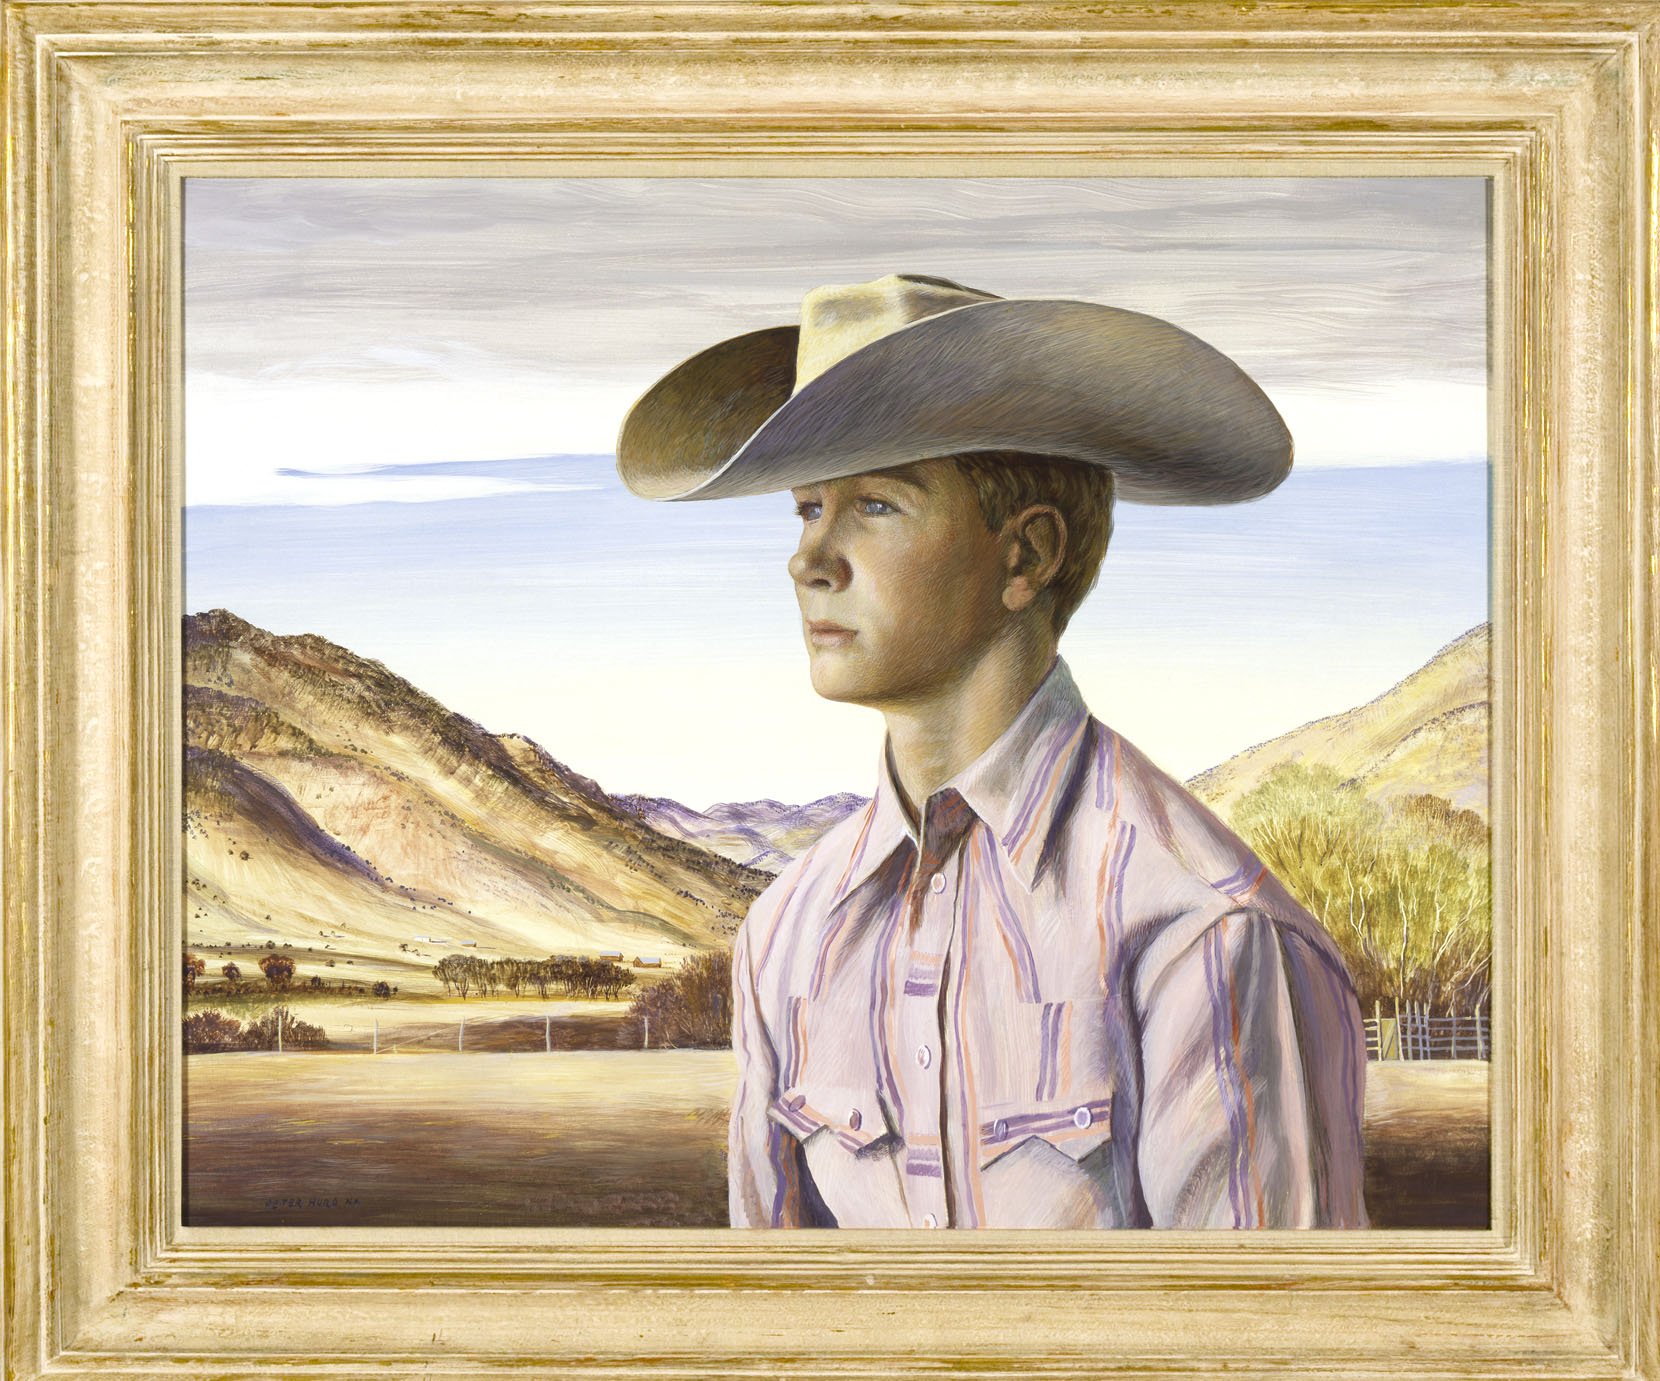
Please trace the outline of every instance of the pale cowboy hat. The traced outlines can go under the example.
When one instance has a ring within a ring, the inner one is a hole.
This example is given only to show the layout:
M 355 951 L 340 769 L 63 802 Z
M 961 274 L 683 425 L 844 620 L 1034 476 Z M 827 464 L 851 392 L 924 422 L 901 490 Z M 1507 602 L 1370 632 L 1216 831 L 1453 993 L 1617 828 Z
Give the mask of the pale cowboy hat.
M 800 326 L 779 326 L 727 339 L 674 367 L 633 405 L 623 423 L 617 449 L 618 474 L 636 495 L 665 501 L 753 495 L 964 452 L 1010 450 L 1075 459 L 1113 469 L 1118 498 L 1146 504 L 1218 504 L 1258 498 L 1276 487 L 1291 469 L 1292 439 L 1274 406 L 1241 367 L 1206 343 L 1162 319 L 1085 301 L 1004 299 L 939 278 L 894 274 L 865 284 L 815 289 L 803 301 Z

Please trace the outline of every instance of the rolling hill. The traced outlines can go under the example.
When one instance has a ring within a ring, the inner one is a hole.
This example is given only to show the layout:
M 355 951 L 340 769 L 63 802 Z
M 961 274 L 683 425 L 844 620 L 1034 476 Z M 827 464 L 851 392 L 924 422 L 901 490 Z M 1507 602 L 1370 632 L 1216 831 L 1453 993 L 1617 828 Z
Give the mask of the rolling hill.
M 1483 623 L 1440 650 L 1428 663 L 1376 698 L 1352 710 L 1315 721 L 1246 750 L 1187 782 L 1189 788 L 1222 813 L 1278 766 L 1292 761 L 1331 766 L 1371 798 L 1384 802 L 1406 795 L 1429 793 L 1488 818 L 1490 626 Z
M 748 866 L 776 873 L 832 826 L 865 804 L 868 798 L 849 793 L 840 793 L 797 807 L 769 799 L 753 802 L 716 804 L 700 812 L 670 799 L 632 795 L 613 799 L 660 832 L 687 841 Z
M 678 956 L 726 945 L 750 903 L 771 878 L 654 829 L 527 738 L 492 735 L 375 663 L 312 635 L 274 636 L 221 609 L 185 619 L 186 941 L 207 948 L 277 943 L 318 956 L 309 962 L 425 974 L 441 954 L 462 947 L 487 955 L 544 956 L 554 952 Z

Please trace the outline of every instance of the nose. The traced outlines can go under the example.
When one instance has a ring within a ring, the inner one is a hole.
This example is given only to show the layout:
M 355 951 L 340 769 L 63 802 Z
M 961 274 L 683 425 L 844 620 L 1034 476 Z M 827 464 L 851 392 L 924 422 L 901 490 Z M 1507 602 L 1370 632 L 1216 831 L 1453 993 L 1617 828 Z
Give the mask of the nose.
M 788 561 L 788 572 L 798 586 L 835 592 L 846 588 L 851 578 L 851 567 L 834 542 L 830 523 L 822 519 L 804 528 L 797 550 Z

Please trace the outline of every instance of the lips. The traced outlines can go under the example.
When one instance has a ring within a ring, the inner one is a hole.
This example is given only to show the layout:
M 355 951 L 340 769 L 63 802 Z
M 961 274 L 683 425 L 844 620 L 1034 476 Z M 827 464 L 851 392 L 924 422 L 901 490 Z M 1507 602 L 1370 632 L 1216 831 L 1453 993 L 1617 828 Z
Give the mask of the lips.
M 856 631 L 829 621 L 817 620 L 806 622 L 806 630 L 809 643 L 816 647 L 839 647 L 848 645 L 856 636 Z

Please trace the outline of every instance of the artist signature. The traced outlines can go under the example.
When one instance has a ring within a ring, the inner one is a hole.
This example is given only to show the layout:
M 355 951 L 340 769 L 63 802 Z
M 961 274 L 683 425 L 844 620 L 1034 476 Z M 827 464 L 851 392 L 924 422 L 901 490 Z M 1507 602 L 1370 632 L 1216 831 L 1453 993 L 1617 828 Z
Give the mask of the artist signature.
M 271 1197 L 263 1201 L 266 1211 L 313 1209 L 331 1209 L 354 1208 L 361 1206 L 361 1200 L 355 1197 Z

